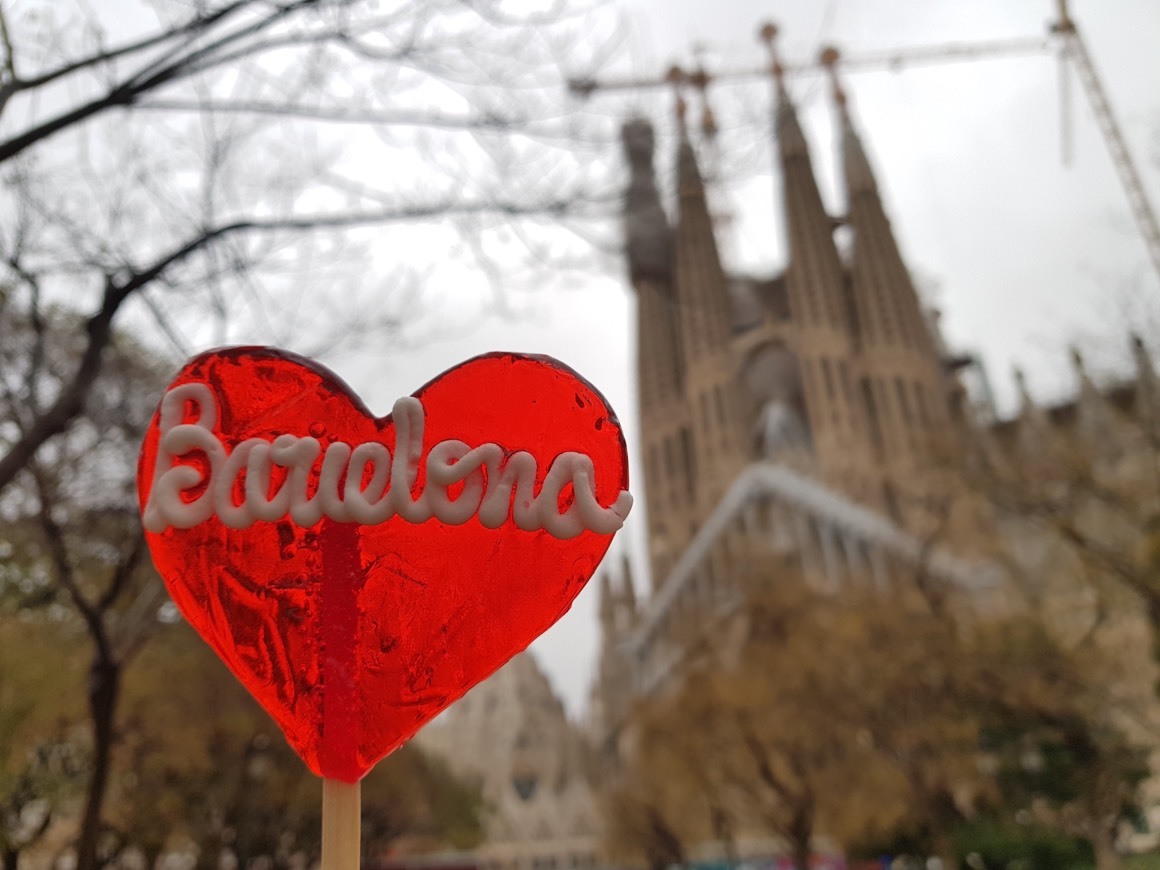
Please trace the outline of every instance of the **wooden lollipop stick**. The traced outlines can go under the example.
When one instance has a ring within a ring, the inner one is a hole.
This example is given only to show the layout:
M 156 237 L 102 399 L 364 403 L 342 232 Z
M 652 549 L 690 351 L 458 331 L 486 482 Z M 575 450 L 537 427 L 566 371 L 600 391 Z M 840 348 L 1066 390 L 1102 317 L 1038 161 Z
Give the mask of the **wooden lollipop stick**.
M 361 796 L 359 783 L 348 783 L 332 779 L 323 779 L 322 819 L 321 870 L 359 870 L 361 837 Z
M 319 752 L 322 768 L 343 769 L 356 778 L 353 783 L 331 777 L 323 778 L 321 870 L 359 870 L 361 849 L 361 794 L 357 770 L 351 770 L 351 758 L 359 744 L 359 698 L 352 675 L 357 674 L 358 594 L 361 573 L 359 540 L 356 527 L 350 523 L 337 523 L 326 519 L 321 526 L 320 544 L 323 549 L 320 606 L 321 639 L 326 650 L 326 663 L 338 678 L 326 680 L 322 698 L 322 731 L 331 742 Z

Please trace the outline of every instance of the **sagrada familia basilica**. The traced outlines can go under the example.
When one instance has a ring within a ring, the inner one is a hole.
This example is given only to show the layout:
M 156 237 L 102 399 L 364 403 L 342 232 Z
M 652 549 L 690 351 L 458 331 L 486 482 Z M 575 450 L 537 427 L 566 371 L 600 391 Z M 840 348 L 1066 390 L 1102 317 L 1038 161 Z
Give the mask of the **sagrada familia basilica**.
M 493 808 L 489 842 L 479 854 L 487 870 L 562 870 L 600 864 L 599 824 L 582 754 L 615 759 L 634 703 L 679 677 L 689 629 L 728 617 L 741 603 L 735 575 L 758 550 L 795 554 L 811 583 L 835 590 L 848 583 L 887 584 L 893 571 L 918 564 L 942 586 L 991 603 L 1003 584 L 997 568 L 968 545 L 979 521 L 968 500 L 932 532 L 930 506 L 947 483 L 941 469 L 969 443 L 984 443 L 1032 462 L 1052 430 L 1084 434 L 1100 445 L 1123 445 L 1160 423 L 1160 386 L 1142 341 L 1133 339 L 1135 374 L 1112 389 L 1096 388 L 1076 354 L 1077 395 L 1061 406 L 1039 407 L 1020 382 L 1021 411 L 1007 422 L 978 419 L 959 376 L 968 359 L 948 352 L 906 266 L 842 85 L 831 63 L 831 97 L 839 123 L 844 212 L 834 216 L 822 201 L 809 144 L 779 68 L 773 64 L 774 128 L 788 259 L 784 272 L 762 280 L 731 275 L 725 269 L 694 142 L 680 117 L 673 205 L 666 209 L 654 171 L 655 138 L 649 122 L 631 119 L 622 128 L 629 180 L 623 207 L 628 273 L 637 303 L 641 456 L 635 491 L 647 501 L 648 584 L 634 583 L 627 564 L 606 569 L 600 579 L 602 651 L 586 732 L 569 723 L 534 661 L 524 656 L 468 696 L 426 739 L 456 767 L 470 755 Z M 467 735 L 481 731 L 511 736 L 480 750 Z

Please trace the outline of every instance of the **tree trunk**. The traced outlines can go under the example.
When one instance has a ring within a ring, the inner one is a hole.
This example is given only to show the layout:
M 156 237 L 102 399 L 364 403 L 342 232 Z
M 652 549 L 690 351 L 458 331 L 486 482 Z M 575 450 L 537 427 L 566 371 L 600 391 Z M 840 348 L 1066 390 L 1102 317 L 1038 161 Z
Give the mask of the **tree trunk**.
M 801 807 L 795 812 L 788 831 L 793 862 L 795 870 L 809 870 L 811 851 L 811 843 L 813 828 L 813 809 L 812 804 Z
M 727 813 L 715 805 L 711 810 L 711 822 L 715 837 L 721 844 L 726 863 L 731 867 L 735 867 L 739 862 L 730 819 Z
M 931 847 L 935 855 L 941 863 L 943 870 L 958 870 L 958 858 L 952 833 L 957 825 L 965 819 L 957 806 L 950 791 L 944 788 L 939 788 L 927 799 L 930 809 Z
M 1096 860 L 1096 870 L 1120 870 L 1121 864 L 1121 858 L 1116 845 L 1116 828 L 1108 829 L 1100 825 L 1091 838 L 1091 842 Z
M 648 834 L 646 840 L 646 860 L 651 870 L 665 870 L 672 865 L 685 863 L 684 848 L 679 838 L 655 808 L 649 808 L 648 813 Z
M 810 870 L 809 866 L 810 862 L 810 847 L 808 841 L 804 842 L 795 842 L 792 846 L 792 857 L 795 870 Z
M 98 655 L 90 668 L 88 696 L 93 737 L 93 768 L 87 791 L 80 832 L 77 843 L 77 870 L 99 870 L 101 865 L 98 850 L 104 800 L 109 780 L 115 711 L 119 693 L 120 667 L 114 660 Z
M 943 870 L 958 870 L 958 857 L 956 851 L 946 833 L 935 835 L 932 845 L 935 856 L 939 861 Z
M 215 834 L 199 844 L 195 866 L 197 870 L 217 870 L 221 863 L 222 849 L 219 836 Z

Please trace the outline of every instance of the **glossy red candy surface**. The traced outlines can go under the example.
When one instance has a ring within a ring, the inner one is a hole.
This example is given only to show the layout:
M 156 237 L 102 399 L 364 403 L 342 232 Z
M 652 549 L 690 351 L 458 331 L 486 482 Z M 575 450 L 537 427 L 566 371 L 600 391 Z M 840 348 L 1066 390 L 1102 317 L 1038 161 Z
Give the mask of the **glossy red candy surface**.
M 216 513 L 183 529 L 170 525 L 145 533 L 156 565 L 180 611 L 270 714 L 312 771 L 327 778 L 356 781 L 433 717 L 520 651 L 564 614 L 596 569 L 614 534 L 587 530 L 565 540 L 543 529 L 523 531 L 511 517 L 496 528 L 486 527 L 476 514 L 454 526 L 434 517 L 417 523 L 396 515 L 372 525 L 324 517 L 307 529 L 288 515 L 229 528 Z M 548 358 L 495 354 L 469 360 L 416 391 L 425 414 L 422 455 L 451 438 L 473 447 L 494 442 L 508 455 L 523 450 L 535 457 L 537 494 L 554 459 L 565 451 L 586 454 L 593 462 L 596 501 L 606 509 L 629 484 L 622 428 L 599 392 L 570 369 Z M 217 419 L 208 429 L 227 455 L 248 438 L 272 442 L 280 435 L 316 438 L 320 445 L 379 442 L 395 456 L 395 422 L 373 416 L 334 374 L 302 357 L 266 348 L 232 348 L 204 354 L 188 362 L 170 386 L 205 384 L 217 400 Z M 182 503 L 196 502 L 223 473 L 203 448 L 158 458 L 162 422 L 159 408 L 141 449 L 138 486 L 143 510 L 164 470 L 180 466 L 197 482 L 180 494 Z M 232 504 L 245 503 L 247 465 L 239 464 L 232 487 Z M 268 496 L 289 485 L 288 469 L 269 466 Z M 310 470 L 303 495 L 317 496 L 322 454 Z M 417 499 L 428 484 L 422 462 L 410 493 Z M 562 488 L 557 500 L 562 513 L 576 496 L 571 487 Z M 196 423 L 200 408 L 187 401 L 181 422 Z M 443 488 L 449 500 L 464 490 L 461 484 Z M 372 466 L 364 467 L 362 486 L 368 485 Z

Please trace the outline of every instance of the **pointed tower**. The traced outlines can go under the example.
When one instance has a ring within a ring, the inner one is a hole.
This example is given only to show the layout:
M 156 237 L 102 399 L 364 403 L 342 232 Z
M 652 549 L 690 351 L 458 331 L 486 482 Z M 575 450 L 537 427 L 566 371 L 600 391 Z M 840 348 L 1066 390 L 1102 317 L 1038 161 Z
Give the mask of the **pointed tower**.
M 622 138 L 631 176 L 624 200 L 624 232 L 631 282 L 637 294 L 637 371 L 640 394 L 640 446 L 645 458 L 645 497 L 648 508 L 648 555 L 654 584 L 662 581 L 687 543 L 689 523 L 695 512 L 694 500 L 696 481 L 693 475 L 693 446 L 690 439 L 691 424 L 686 396 L 687 355 L 684 346 L 684 324 L 676 287 L 673 229 L 661 207 L 653 165 L 655 142 L 652 126 L 639 117 L 623 125 Z
M 621 573 L 623 589 L 622 590 L 624 606 L 634 622 L 637 614 L 637 600 L 633 572 L 630 559 L 627 552 L 622 557 L 622 568 Z
M 949 427 L 951 384 L 938 353 L 926 317 L 883 206 L 874 174 L 849 112 L 846 96 L 836 73 L 837 51 L 828 48 L 821 57 L 831 74 L 832 94 L 840 127 L 841 157 L 847 201 L 847 221 L 854 237 L 849 263 L 852 318 L 854 329 L 857 386 L 878 472 L 879 504 L 900 521 L 908 521 L 905 495 L 919 496 L 927 476 L 924 470 L 935 450 L 949 450 L 952 435 Z
M 1019 471 L 1033 481 L 1049 479 L 1058 472 L 1060 458 L 1065 445 L 1046 408 L 1035 399 L 1030 390 L 1024 370 L 1016 364 L 1012 371 L 1019 403 L 1019 408 L 1015 423 L 1017 428 L 1014 443 L 1016 460 L 1019 464 Z
M 611 576 L 607 570 L 603 570 L 598 573 L 600 590 L 599 611 L 599 617 L 603 636 L 607 637 L 615 633 L 616 602 L 613 593 Z
M 1125 434 L 1115 410 L 1093 380 L 1086 367 L 1082 354 L 1078 348 L 1073 346 L 1070 350 L 1071 362 L 1078 384 L 1076 396 L 1076 410 L 1075 433 L 1085 446 L 1094 452 L 1112 453 L 1120 445 Z
M 593 705 L 592 714 L 597 733 L 603 739 L 614 736 L 626 720 L 634 698 L 632 678 L 634 665 L 626 657 L 624 642 L 637 624 L 638 611 L 629 559 L 626 553 L 623 558 L 619 583 L 612 579 L 610 568 L 605 567 L 599 572 L 600 584 L 600 605 L 601 643 L 597 672 L 592 694 Z
M 694 509 L 684 530 L 688 541 L 744 465 L 740 399 L 737 390 L 737 364 L 732 345 L 732 304 L 708 205 L 704 181 L 685 125 L 683 100 L 678 101 L 679 136 L 676 165 L 677 207 L 674 274 L 682 345 L 686 361 L 685 395 L 691 424 L 681 431 L 678 453 L 692 487 L 688 494 Z
M 1135 416 L 1150 444 L 1155 444 L 1160 438 L 1160 381 L 1153 366 L 1151 358 L 1142 338 L 1137 334 L 1131 334 L 1131 349 L 1136 368 L 1135 405 Z
M 857 411 L 857 395 L 851 363 L 854 329 L 846 277 L 833 235 L 838 223 L 827 213 L 814 173 L 808 146 L 786 87 L 783 68 L 776 50 L 776 27 L 768 24 L 760 33 L 769 51 L 775 98 L 774 124 L 781 175 L 788 256 L 786 278 L 790 315 L 795 326 L 794 348 L 800 365 L 809 428 L 819 476 L 829 484 L 844 490 L 857 499 L 864 496 L 863 470 L 870 462 L 864 445 L 867 434 Z

